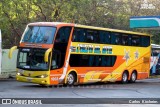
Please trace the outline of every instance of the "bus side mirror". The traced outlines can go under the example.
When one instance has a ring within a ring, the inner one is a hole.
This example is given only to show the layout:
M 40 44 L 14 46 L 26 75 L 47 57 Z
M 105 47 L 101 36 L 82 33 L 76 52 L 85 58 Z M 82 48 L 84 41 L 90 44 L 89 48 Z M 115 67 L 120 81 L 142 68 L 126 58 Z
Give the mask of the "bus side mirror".
M 49 54 L 52 50 L 52 48 L 48 48 L 50 49 L 46 50 L 44 57 L 44 61 L 47 62 L 48 62 L 48 58 Z
M 13 58 L 12 57 L 12 55 L 13 51 L 17 49 L 17 46 L 12 46 L 14 47 L 10 48 L 8 55 L 9 59 Z

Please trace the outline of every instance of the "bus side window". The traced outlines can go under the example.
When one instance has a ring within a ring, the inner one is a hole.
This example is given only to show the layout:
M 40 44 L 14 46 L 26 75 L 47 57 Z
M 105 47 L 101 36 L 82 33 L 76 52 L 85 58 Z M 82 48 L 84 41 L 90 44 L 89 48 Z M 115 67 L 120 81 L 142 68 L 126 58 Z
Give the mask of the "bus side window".
M 85 31 L 86 30 L 82 29 L 75 28 L 74 31 L 72 38 L 72 41 L 75 42 L 85 42 Z
M 120 33 L 118 33 L 114 32 L 113 34 L 112 32 L 111 40 L 112 44 L 119 45 L 123 44 L 122 43 L 122 38 Z
M 51 69 L 55 69 L 61 67 L 61 53 L 58 51 L 53 51 L 52 59 L 51 64 Z
M 93 66 L 97 66 L 95 67 L 100 66 L 101 61 L 101 57 L 98 55 L 97 54 L 94 58 L 94 62 Z
M 106 43 L 109 44 L 111 43 L 111 37 L 110 32 L 105 32 Z
M 116 44 L 116 38 L 114 34 L 115 33 L 111 33 L 111 44 Z
M 140 36 L 137 36 L 133 35 L 132 38 L 132 46 L 140 46 Z
M 80 31 L 81 30 L 74 28 L 73 37 L 72 35 L 72 40 L 73 42 L 77 42 L 80 41 Z
M 80 55 L 81 59 L 80 60 L 80 66 L 88 67 L 89 65 L 89 55 Z
M 89 58 L 89 66 L 93 66 L 94 58 L 95 57 L 90 55 Z
M 128 45 L 128 35 L 124 34 L 122 36 L 122 45 Z
M 113 67 L 115 63 L 116 59 L 116 56 L 102 56 L 102 59 L 101 66 L 109 67 Z
M 99 33 L 100 43 L 105 43 L 106 39 L 105 36 L 105 32 L 103 31 L 99 31 Z
M 64 43 L 68 43 L 69 38 L 71 30 L 71 27 L 63 27 L 61 28 L 60 28 L 56 36 L 55 42 Z
M 130 35 L 128 35 L 128 45 L 131 46 L 132 46 L 132 36 Z
M 103 55 L 102 60 L 101 66 L 111 67 L 111 56 L 104 56 Z
M 94 38 L 95 40 L 94 36 L 94 32 L 89 30 L 87 30 L 86 38 L 86 42 L 90 43 L 94 43 Z
M 102 56 L 101 66 L 106 66 L 108 61 L 108 59 L 107 61 L 105 56 Z
M 148 36 L 142 36 L 141 39 L 141 45 L 142 47 L 146 47 L 150 45 L 150 37 Z
M 122 43 L 122 39 L 121 34 L 117 33 L 115 34 L 116 38 L 116 43 L 117 45 L 121 45 Z
M 100 43 L 99 31 L 98 33 L 98 31 L 94 31 L 94 43 Z
M 86 33 L 84 29 L 80 29 L 80 41 L 78 42 L 86 42 Z
M 99 38 L 99 34 L 98 31 L 87 29 L 86 32 L 86 42 L 91 43 L 99 43 L 100 42 Z
M 111 58 L 111 66 L 113 67 L 116 61 L 117 57 L 115 56 L 110 56 Z

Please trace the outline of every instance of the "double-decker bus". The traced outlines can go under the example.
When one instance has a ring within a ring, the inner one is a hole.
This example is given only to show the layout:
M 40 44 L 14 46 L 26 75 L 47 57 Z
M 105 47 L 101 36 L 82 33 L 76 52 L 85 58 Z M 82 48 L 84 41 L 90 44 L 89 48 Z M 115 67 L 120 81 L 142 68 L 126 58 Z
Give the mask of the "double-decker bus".
M 150 42 L 150 35 L 146 34 L 128 31 L 97 27 L 81 25 L 71 23 L 51 22 L 37 22 L 28 24 L 22 36 L 22 38 L 18 47 L 19 50 L 17 58 L 17 71 L 16 80 L 23 82 L 29 82 L 44 85 L 52 85 L 65 84 L 69 85 L 80 84 L 95 82 L 120 81 L 123 83 L 134 82 L 138 79 L 144 79 L 149 77 L 150 65 L 150 55 L 151 51 Z M 17 48 L 17 46 L 13 46 L 10 50 L 9 56 L 11 59 L 13 50 Z

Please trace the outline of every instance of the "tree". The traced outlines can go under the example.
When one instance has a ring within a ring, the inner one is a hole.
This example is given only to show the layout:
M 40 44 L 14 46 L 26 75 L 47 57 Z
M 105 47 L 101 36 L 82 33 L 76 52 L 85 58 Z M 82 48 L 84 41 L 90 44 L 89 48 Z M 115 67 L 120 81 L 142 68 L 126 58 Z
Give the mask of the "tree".
M 158 0 L 148 0 L 147 2 L 154 5 L 155 9 L 141 9 L 143 2 L 144 4 L 144 0 L 89 0 L 0 0 L 0 27 L 2 30 L 3 44 L 3 48 L 9 48 L 14 45 L 18 45 L 22 34 L 25 28 L 25 27 L 28 23 L 40 21 L 43 22 L 43 21 L 50 22 L 56 21 L 73 23 L 95 26 L 113 28 L 117 29 L 130 30 L 144 32 L 148 32 L 155 35 L 152 39 L 153 43 L 159 43 L 156 38 L 159 38 L 159 32 L 155 31 L 154 32 L 144 30 L 130 29 L 129 26 L 129 20 L 130 16 L 137 16 L 154 15 L 158 15 L 160 12 L 160 1 Z

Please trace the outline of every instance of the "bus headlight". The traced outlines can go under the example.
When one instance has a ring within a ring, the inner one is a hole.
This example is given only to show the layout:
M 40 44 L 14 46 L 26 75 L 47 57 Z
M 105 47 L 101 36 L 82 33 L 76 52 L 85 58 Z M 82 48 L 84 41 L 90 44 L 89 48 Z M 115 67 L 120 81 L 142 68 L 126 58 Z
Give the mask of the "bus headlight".
M 22 74 L 18 72 L 17 75 L 19 76 L 23 75 Z
M 48 77 L 48 75 L 46 74 L 44 74 L 39 77 L 44 78 Z

